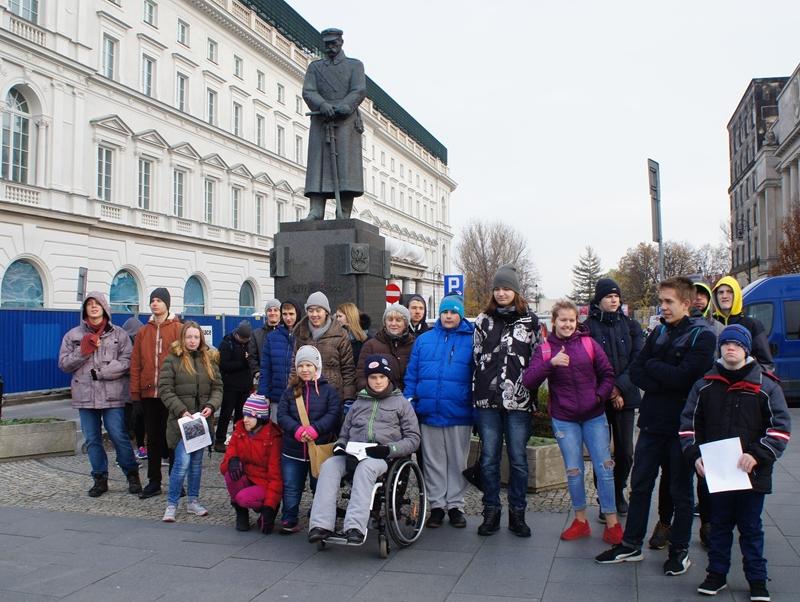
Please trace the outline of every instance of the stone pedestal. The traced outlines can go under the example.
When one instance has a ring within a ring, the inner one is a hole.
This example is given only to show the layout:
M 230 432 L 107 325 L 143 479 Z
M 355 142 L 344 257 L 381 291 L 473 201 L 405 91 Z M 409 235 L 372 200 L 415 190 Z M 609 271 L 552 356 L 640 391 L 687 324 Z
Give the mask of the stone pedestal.
M 294 299 L 302 305 L 310 293 L 319 290 L 325 293 L 329 300 L 333 313 L 340 303 L 353 302 L 372 319 L 373 326 L 380 325 L 385 306 L 385 285 L 390 273 L 390 255 L 385 249 L 385 242 L 377 227 L 357 219 L 323 220 L 309 222 L 281 223 L 274 238 L 275 246 L 270 252 L 270 271 L 275 283 L 275 296 L 281 300 Z

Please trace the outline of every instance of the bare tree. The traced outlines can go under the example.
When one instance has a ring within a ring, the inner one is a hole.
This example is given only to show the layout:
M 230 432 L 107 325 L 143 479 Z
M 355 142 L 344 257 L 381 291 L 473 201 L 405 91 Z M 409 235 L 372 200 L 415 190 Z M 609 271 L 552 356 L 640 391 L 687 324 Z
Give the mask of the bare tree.
M 538 275 L 530 258 L 525 238 L 519 231 L 508 225 L 501 222 L 493 222 L 487 223 L 474 220 L 463 229 L 456 245 L 455 264 L 465 276 L 465 310 L 470 315 L 475 315 L 482 310 L 491 294 L 493 277 L 499 267 L 506 264 L 512 264 L 516 267 L 521 289 L 519 293 L 527 299 L 532 299 L 538 280 Z
M 658 251 L 656 245 L 642 242 L 635 247 L 630 248 L 620 260 L 616 271 L 617 281 L 621 288 L 623 296 L 632 307 L 637 308 L 649 307 L 655 304 L 658 273 Z
M 707 243 L 698 248 L 694 254 L 694 272 L 702 274 L 705 280 L 711 285 L 715 284 L 718 279 L 729 272 L 730 264 L 730 255 L 729 248 L 723 242 L 715 246 Z
M 770 274 L 775 275 L 794 273 L 800 273 L 800 204 L 795 201 L 792 205 L 789 213 L 783 223 L 783 232 L 784 236 L 779 245 L 778 252 L 778 261 L 772 269 Z

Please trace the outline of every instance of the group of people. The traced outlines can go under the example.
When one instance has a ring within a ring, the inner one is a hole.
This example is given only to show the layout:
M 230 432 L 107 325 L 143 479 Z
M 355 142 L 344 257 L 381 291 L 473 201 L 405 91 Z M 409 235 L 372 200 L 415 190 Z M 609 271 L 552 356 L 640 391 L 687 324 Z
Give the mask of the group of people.
M 709 547 L 708 577 L 698 591 L 713 594 L 726 585 L 733 526 L 740 528 L 747 577 L 755 599 L 764 600 L 767 576 L 760 516 L 773 465 L 790 437 L 790 421 L 783 394 L 770 372 L 771 358 L 762 326 L 742 313 L 742 293 L 736 280 L 726 276 L 712 288 L 679 276 L 659 284 L 660 324 L 648 335 L 622 311 L 622 291 L 612 279 L 599 279 L 587 319 L 581 324 L 577 305 L 564 299 L 552 307 L 552 332 L 542 332 L 522 293 L 514 265 L 505 265 L 495 273 L 491 296 L 473 324 L 465 318 L 462 298 L 450 295 L 440 301 L 438 319 L 429 327 L 423 297 L 388 306 L 376 333 L 354 305 L 347 302 L 333 311 L 323 291 L 312 292 L 302 307 L 293 300 L 266 302 L 264 326 L 254 330 L 247 320 L 223 338 L 218 352 L 210 348 L 196 322 L 181 323 L 169 310 L 170 293 L 161 287 L 150 294 L 151 319 L 131 338 L 112 323 L 105 295 L 91 292 L 83 304 L 81 324 L 64 336 L 58 365 L 72 375 L 72 403 L 79 410 L 94 481 L 88 495 L 99 496 L 108 490 L 108 465 L 99 431 L 105 425 L 131 492 L 143 498 L 161 494 L 161 458 L 170 458 L 169 489 L 164 521 L 173 522 L 186 482 L 188 513 L 207 514 L 199 500 L 203 450 L 187 453 L 176 421 L 199 413 L 210 422 L 220 408 L 213 448 L 225 454 L 220 466 L 240 530 L 249 530 L 252 510 L 263 533 L 272 533 L 280 510 L 280 533 L 299 532 L 299 504 L 308 481 L 314 497 L 309 523 L 309 541 L 321 541 L 333 535 L 339 482 L 346 469 L 355 469 L 343 534 L 351 544 L 365 539 L 372 485 L 387 470 L 390 460 L 416 453 L 422 467 L 430 506 L 426 527 L 466 527 L 464 470 L 474 427 L 479 435 L 483 518 L 476 532 L 489 537 L 501 527 L 500 466 L 504 442 L 508 457 L 508 528 L 519 537 L 532 536 L 525 517 L 528 481 L 527 448 L 540 387 L 547 381 L 549 417 L 563 458 L 575 518 L 560 537 L 567 541 L 590 536 L 584 476 L 584 446 L 591 457 L 605 541 L 613 546 L 595 559 L 601 564 L 641 560 L 654 484 L 661 471 L 659 521 L 649 543 L 654 548 L 670 547 L 663 572 L 675 576 L 688 570 L 693 503 L 693 473 L 697 473 L 703 542 Z M 739 436 L 744 452 L 738 464 L 750 475 L 753 490 L 708 494 L 699 444 Z M 123 413 L 128 399 L 142 404 L 147 442 L 148 484 L 142 487 Z M 313 475 L 312 451 L 332 443 L 334 455 Z M 367 442 L 366 458 L 355 464 L 347 455 L 348 442 Z M 639 436 L 634 446 L 634 416 L 639 409 Z

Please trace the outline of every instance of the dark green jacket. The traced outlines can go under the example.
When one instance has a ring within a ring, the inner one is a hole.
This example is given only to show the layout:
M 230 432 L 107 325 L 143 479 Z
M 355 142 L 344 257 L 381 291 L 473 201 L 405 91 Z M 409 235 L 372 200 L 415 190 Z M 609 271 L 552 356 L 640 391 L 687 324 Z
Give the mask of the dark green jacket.
M 159 395 L 169 414 L 167 424 L 166 437 L 169 448 L 174 449 L 181 439 L 177 421 L 185 412 L 194 413 L 199 412 L 206 406 L 215 411 L 220 407 L 223 387 L 218 365 L 218 353 L 211 350 L 214 379 L 209 379 L 199 354 L 194 357 L 195 374 L 190 374 L 184 369 L 181 358 L 183 351 L 177 340 L 172 346 L 170 353 L 165 360 L 159 375 Z M 213 431 L 212 423 L 214 419 L 209 419 L 209 430 Z

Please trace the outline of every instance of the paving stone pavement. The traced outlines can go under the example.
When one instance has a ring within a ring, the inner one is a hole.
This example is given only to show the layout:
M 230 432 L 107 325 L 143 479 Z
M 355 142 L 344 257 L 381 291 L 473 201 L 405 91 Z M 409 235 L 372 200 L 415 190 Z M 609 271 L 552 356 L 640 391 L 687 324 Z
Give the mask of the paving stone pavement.
M 489 602 L 584 600 L 599 601 L 700 600 L 695 590 L 704 575 L 705 554 L 694 535 L 690 556 L 694 563 L 685 576 L 666 578 L 661 571 L 666 552 L 646 550 L 643 562 L 609 566 L 595 565 L 593 557 L 607 547 L 600 538 L 602 527 L 593 521 L 591 538 L 570 542 L 559 541 L 558 535 L 571 519 L 564 491 L 530 496 L 528 519 L 535 535 L 528 539 L 517 538 L 504 527 L 492 537 L 482 538 L 475 533 L 479 518 L 471 515 L 468 529 L 443 528 L 426 531 L 420 540 L 408 549 L 393 549 L 389 559 L 379 559 L 373 532 L 364 547 L 318 550 L 301 534 L 285 537 L 254 532 L 238 533 L 232 527 L 233 518 L 216 466 L 220 456 L 206 458 L 201 498 L 212 513 L 204 519 L 180 513 L 178 524 L 160 523 L 166 496 L 143 501 L 126 493 L 120 470 L 111 473 L 111 491 L 96 500 L 85 496 L 90 483 L 86 456 L 0 463 L 0 601 L 35 600 L 137 600 L 257 600 L 306 600 L 334 602 L 339 600 Z M 767 498 L 764 519 L 773 600 L 800 600 L 800 537 L 800 446 L 791 445 L 775 470 L 774 493 Z M 749 599 L 736 546 L 728 588 L 716 597 L 725 601 Z M 480 499 L 472 492 L 468 509 L 474 516 Z M 800 410 L 792 409 L 793 419 L 800 419 Z

